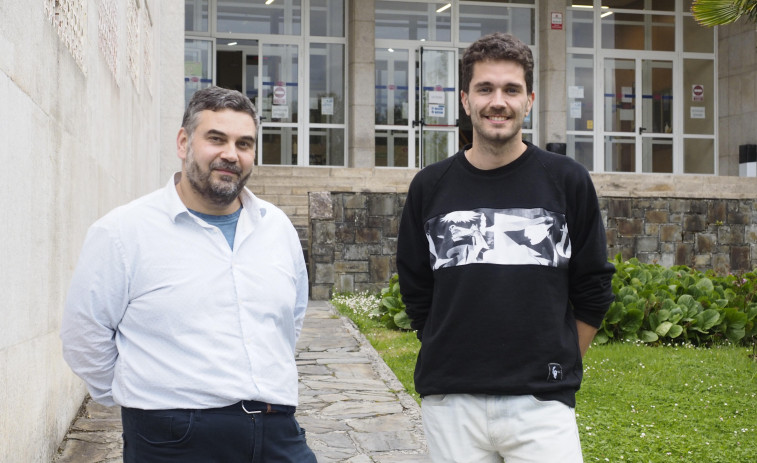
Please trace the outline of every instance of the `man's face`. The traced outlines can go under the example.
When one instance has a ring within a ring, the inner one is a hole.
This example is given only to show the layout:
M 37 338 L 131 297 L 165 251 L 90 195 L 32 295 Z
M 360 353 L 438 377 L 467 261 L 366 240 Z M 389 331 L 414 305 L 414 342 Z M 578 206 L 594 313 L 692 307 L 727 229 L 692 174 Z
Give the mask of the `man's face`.
M 190 184 L 194 194 L 203 200 L 217 206 L 224 206 L 230 204 L 236 199 L 250 175 L 254 164 L 257 127 L 251 116 L 245 113 L 227 109 L 216 111 L 205 110 L 200 113 L 198 123 L 190 139 L 182 128 L 179 138 L 179 156 L 183 161 L 183 172 Z
M 521 132 L 523 121 L 533 105 L 534 93 L 528 93 L 525 80 L 525 72 L 522 66 L 513 61 L 501 60 L 489 60 L 475 63 L 468 93 L 462 90 L 461 98 L 465 111 L 471 118 L 474 131 L 473 144 L 503 145 L 514 142 L 521 142 Z

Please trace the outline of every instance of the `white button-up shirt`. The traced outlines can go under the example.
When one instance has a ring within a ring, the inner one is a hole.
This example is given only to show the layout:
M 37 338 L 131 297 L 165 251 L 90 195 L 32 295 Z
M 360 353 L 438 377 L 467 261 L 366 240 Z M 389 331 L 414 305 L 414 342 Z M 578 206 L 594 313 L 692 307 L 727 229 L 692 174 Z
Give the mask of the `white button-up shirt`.
M 240 196 L 243 206 L 237 226 L 233 251 L 219 229 L 190 214 L 176 192 L 175 184 L 180 174 L 175 174 L 166 187 L 113 210 L 89 228 L 68 295 L 61 330 L 63 354 L 73 371 L 86 382 L 91 395 L 98 403 L 146 409 L 223 407 L 244 399 L 284 405 L 297 405 L 297 374 L 294 347 L 303 323 L 308 297 L 307 272 L 298 235 L 284 212 L 245 189 Z

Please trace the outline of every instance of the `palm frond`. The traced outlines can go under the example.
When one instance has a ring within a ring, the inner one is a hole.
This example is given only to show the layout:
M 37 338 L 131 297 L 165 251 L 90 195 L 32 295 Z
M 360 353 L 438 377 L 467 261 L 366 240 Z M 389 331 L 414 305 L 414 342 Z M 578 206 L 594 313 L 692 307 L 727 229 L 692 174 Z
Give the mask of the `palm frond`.
M 728 24 L 736 21 L 743 16 L 746 16 L 753 22 L 757 21 L 757 0 L 695 0 L 691 8 L 695 19 L 701 24 L 707 26 L 712 26 Z

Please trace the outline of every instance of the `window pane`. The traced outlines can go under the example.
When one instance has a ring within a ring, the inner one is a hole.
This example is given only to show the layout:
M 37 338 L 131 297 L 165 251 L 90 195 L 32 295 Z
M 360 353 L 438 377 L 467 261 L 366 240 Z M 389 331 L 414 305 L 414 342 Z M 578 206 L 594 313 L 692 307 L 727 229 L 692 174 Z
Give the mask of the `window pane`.
M 311 0 L 310 13 L 311 11 L 310 28 L 310 36 L 344 37 L 344 0 Z
M 714 28 L 701 26 L 695 20 L 692 16 L 683 16 L 683 24 L 684 28 L 683 32 L 684 52 L 713 53 L 714 45 Z
M 686 138 L 684 141 L 684 173 L 697 174 L 714 174 L 714 139 L 698 139 Z
M 395 50 L 391 52 L 386 49 L 376 49 L 375 78 L 375 124 L 380 125 L 407 125 L 409 120 L 409 91 L 408 50 Z
M 593 170 L 593 137 L 589 134 L 585 136 L 581 135 L 567 135 L 567 141 L 566 154 L 580 163 L 588 170 Z
M 310 122 L 317 123 L 344 123 L 344 46 L 340 44 L 311 44 L 310 51 Z
M 630 59 L 618 59 L 606 58 L 605 63 L 605 81 L 604 96 L 605 130 L 616 132 L 636 132 L 635 106 L 637 99 L 635 92 L 635 61 Z
M 440 9 L 445 6 L 446 2 L 427 3 L 382 1 L 378 0 L 375 3 L 375 38 L 380 39 L 399 39 L 410 40 L 451 41 L 451 8 Z
M 689 134 L 714 134 L 714 114 L 715 109 L 714 102 L 715 97 L 714 74 L 714 64 L 713 60 L 684 59 L 683 72 L 684 83 L 683 87 L 684 93 L 684 133 Z
M 508 32 L 516 36 L 525 43 L 529 45 L 534 45 L 534 9 L 502 6 L 498 5 L 488 5 L 484 6 L 465 4 L 460 4 L 460 16 L 459 34 L 461 42 L 473 42 L 482 36 L 495 32 Z
M 642 138 L 642 171 L 646 173 L 673 173 L 673 140 L 669 138 L 645 138 Z
M 344 129 L 311 128 L 310 133 L 310 146 L 309 165 L 314 166 L 344 166 L 344 149 L 345 145 L 344 138 Z
M 189 39 L 185 41 L 184 59 L 185 75 L 185 105 L 187 105 L 193 94 L 198 90 L 209 87 L 212 82 L 211 71 L 212 73 L 212 60 L 211 56 L 212 42 L 205 40 L 195 40 Z
M 261 113 L 265 120 L 279 122 L 298 122 L 298 47 L 294 45 L 268 45 L 263 46 L 262 93 L 263 103 Z
M 458 151 L 458 147 L 454 145 L 454 132 L 446 130 L 423 130 L 423 163 L 422 168 L 433 163 L 444 159 L 454 154 Z
M 671 0 L 602 0 L 602 6 L 607 6 L 610 8 L 615 8 L 639 10 L 646 10 L 671 11 L 675 11 L 675 2 Z
M 568 38 L 568 47 L 578 47 L 593 48 L 593 10 L 582 9 L 580 10 L 568 10 L 567 14 L 569 33 Z
M 567 56 L 568 114 L 568 130 L 592 130 L 594 118 L 594 80 L 593 55 L 575 55 L 571 54 Z
M 381 167 L 408 167 L 408 156 L 409 150 L 408 135 L 407 131 L 387 130 L 376 130 L 375 147 L 375 165 Z
M 301 35 L 301 0 L 278 0 L 266 6 L 265 0 L 218 0 L 217 11 L 217 32 L 222 33 Z
M 262 132 L 262 163 L 268 165 L 297 165 L 297 137 L 296 128 L 290 127 L 274 127 L 264 126 Z
M 208 0 L 185 0 L 185 31 L 198 32 L 208 32 Z
M 619 137 L 607 136 L 605 139 L 604 151 L 605 149 L 605 171 L 610 172 L 635 172 L 635 138 L 629 137 Z
M 666 51 L 675 51 L 674 16 L 670 15 L 651 15 L 620 13 L 603 15 L 601 22 L 602 36 L 602 47 L 606 49 L 620 49 Z
M 642 81 L 643 89 L 641 97 L 642 111 L 642 121 L 641 125 L 647 132 L 658 133 L 672 133 L 673 119 L 673 61 L 642 60 Z

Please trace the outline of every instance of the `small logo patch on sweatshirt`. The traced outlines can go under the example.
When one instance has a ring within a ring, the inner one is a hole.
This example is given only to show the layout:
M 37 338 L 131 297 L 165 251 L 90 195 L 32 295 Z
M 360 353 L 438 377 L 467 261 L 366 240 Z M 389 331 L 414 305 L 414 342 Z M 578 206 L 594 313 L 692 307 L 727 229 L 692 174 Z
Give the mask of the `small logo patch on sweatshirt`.
M 550 382 L 559 382 L 563 380 L 563 375 L 562 366 L 558 363 L 548 363 L 548 369 L 549 371 L 547 381 Z

